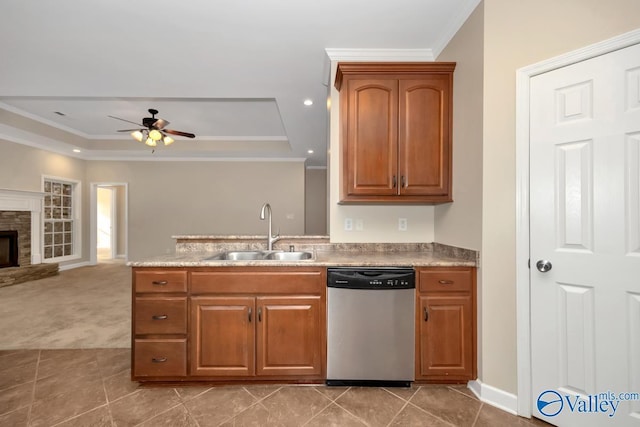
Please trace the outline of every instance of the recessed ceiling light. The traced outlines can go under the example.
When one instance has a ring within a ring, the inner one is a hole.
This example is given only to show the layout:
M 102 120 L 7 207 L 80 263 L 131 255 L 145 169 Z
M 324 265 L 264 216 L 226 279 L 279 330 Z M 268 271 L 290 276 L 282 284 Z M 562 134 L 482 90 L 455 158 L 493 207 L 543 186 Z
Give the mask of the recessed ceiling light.
M 80 153 L 81 151 L 81 150 L 76 148 L 76 149 L 71 150 L 76 153 Z
M 313 101 L 310 99 L 305 99 L 303 103 L 304 103 L 305 106 L 309 106 L 313 105 Z
M 310 149 L 306 152 L 309 154 L 313 154 L 314 152 L 314 150 Z

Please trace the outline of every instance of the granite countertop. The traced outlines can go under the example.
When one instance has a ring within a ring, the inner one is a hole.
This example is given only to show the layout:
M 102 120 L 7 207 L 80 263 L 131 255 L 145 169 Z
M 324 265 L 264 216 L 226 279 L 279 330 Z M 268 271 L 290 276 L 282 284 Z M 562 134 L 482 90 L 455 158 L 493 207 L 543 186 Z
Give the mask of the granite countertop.
M 295 244 L 295 251 L 306 251 L 314 253 L 314 258 L 309 260 L 290 261 L 272 260 L 205 260 L 218 253 L 227 250 L 264 250 L 264 236 L 174 236 L 178 241 L 176 253 L 158 256 L 139 261 L 133 261 L 126 264 L 133 267 L 196 267 L 293 266 L 297 267 L 310 266 L 417 266 L 458 266 L 475 267 L 480 263 L 477 251 L 433 243 L 403 244 L 356 243 L 330 244 L 326 236 L 287 236 L 275 245 L 274 249 L 287 251 L 290 244 Z

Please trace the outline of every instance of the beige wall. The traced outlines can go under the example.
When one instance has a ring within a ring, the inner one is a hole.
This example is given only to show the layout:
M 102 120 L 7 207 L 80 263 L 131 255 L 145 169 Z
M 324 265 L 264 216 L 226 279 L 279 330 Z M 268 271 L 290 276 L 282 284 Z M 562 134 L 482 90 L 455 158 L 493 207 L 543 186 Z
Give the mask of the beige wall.
M 437 61 L 452 61 L 457 63 L 454 76 L 453 153 L 453 202 L 435 206 L 435 240 L 441 243 L 478 250 L 481 246 L 482 190 L 482 157 L 483 59 L 483 5 L 480 4 L 438 57 Z
M 128 259 L 135 260 L 174 251 L 175 241 L 171 236 L 181 234 L 236 234 L 267 235 L 267 223 L 258 219 L 262 203 L 269 202 L 272 206 L 274 231 L 286 235 L 304 235 L 305 211 L 305 170 L 303 162 L 218 162 L 214 161 L 186 162 L 85 161 L 6 141 L 0 139 L 0 188 L 30 191 L 41 191 L 42 174 L 80 181 L 82 186 L 81 214 L 82 226 L 82 258 L 65 264 L 71 264 L 89 261 L 90 238 L 89 233 L 89 192 L 91 183 L 128 183 Z M 122 255 L 124 248 L 119 238 L 118 253 Z M 118 199 L 123 202 L 124 192 L 119 192 Z
M 327 171 L 324 167 L 323 169 L 306 169 L 305 180 L 305 235 L 327 235 Z
M 194 162 L 159 162 L 89 161 L 87 168 L 87 182 L 128 182 L 128 222 L 129 240 L 128 253 L 130 261 L 174 251 L 175 241 L 171 236 L 188 234 L 263 235 L 267 235 L 267 223 L 259 219 L 260 208 L 264 202 L 270 203 L 273 211 L 274 232 L 279 231 L 284 235 L 304 235 L 304 162 L 218 162 L 214 161 Z
M 487 384 L 512 393 L 517 391 L 516 359 L 515 254 L 515 75 L 517 69 L 635 29 L 640 28 L 640 3 L 636 0 L 613 0 L 606 2 L 599 0 L 484 0 L 484 89 L 482 254 L 482 360 L 482 380 Z
M 86 182 L 86 162 L 82 160 L 64 156 L 17 144 L 0 139 L 0 188 L 15 190 L 33 191 L 42 192 L 42 175 L 74 180 L 81 182 L 81 205 L 80 218 L 82 222 L 82 258 L 63 263 L 60 265 L 73 264 L 89 260 L 89 208 L 88 204 L 89 196 L 89 188 Z

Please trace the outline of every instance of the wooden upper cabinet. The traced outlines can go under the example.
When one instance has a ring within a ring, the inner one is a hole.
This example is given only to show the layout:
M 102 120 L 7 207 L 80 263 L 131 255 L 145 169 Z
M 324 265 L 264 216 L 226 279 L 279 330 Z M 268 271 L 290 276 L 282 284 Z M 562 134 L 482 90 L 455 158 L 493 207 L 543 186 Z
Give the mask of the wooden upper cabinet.
M 341 203 L 415 203 L 432 204 L 452 201 L 451 192 L 451 161 L 452 95 L 454 63 L 339 63 L 335 87 L 341 91 L 341 125 L 342 171 Z

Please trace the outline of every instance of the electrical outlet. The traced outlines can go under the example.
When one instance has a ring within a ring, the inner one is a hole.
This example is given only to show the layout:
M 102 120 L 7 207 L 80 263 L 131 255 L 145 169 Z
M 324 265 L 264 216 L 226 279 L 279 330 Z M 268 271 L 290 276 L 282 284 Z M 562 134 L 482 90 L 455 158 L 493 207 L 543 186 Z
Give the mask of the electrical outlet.
M 362 219 L 356 219 L 355 224 L 355 230 L 358 231 L 362 231 L 364 230 L 364 226 L 363 221 Z
M 408 227 L 407 219 L 405 218 L 399 218 L 398 221 L 398 230 L 401 231 L 407 231 Z
M 347 231 L 352 231 L 353 229 L 353 219 L 351 218 L 345 218 L 344 223 L 344 230 Z

